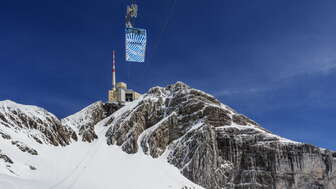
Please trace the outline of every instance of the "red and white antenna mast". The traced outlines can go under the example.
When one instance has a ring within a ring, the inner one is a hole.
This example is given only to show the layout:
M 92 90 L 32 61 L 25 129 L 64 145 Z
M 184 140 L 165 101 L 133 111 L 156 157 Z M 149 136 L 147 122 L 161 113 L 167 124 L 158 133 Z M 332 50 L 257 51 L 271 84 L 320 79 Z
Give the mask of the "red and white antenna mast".
M 113 49 L 112 56 L 113 57 L 112 64 L 112 80 L 113 90 L 116 90 L 116 75 L 115 71 L 116 73 L 115 64 L 115 52 Z

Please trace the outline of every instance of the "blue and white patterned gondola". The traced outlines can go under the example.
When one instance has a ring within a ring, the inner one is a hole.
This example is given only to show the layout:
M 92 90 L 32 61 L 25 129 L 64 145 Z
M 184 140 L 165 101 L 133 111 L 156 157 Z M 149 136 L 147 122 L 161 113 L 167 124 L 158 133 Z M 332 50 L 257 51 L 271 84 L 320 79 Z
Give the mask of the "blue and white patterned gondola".
M 126 32 L 125 30 L 126 36 L 126 61 L 133 62 L 144 62 L 145 60 L 146 46 L 147 38 L 147 34 L 145 29 L 133 28 L 126 28 Z

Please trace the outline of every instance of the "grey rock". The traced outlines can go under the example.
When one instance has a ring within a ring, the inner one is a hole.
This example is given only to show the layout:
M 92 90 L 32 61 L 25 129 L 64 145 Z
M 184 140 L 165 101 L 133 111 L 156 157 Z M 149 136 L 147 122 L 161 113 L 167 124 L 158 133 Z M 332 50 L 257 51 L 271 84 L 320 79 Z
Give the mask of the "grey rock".
M 12 159 L 8 156 L 5 154 L 1 152 L 1 149 L 0 152 L 0 160 L 2 160 L 6 163 L 13 164 L 14 163 Z
M 34 149 L 30 147 L 29 147 L 22 142 L 18 141 L 12 141 L 11 143 L 14 145 L 23 152 L 26 152 L 32 155 L 38 155 L 38 152 Z
M 38 109 L 38 117 L 16 108 L 0 108 L 0 136 L 5 140 L 10 140 L 11 136 L 1 132 L 1 128 L 30 129 L 37 130 L 43 133 L 45 137 L 31 136 L 38 143 L 49 143 L 55 145 L 66 145 L 73 141 L 81 140 L 85 142 L 93 142 L 98 136 L 94 129 L 98 126 L 108 127 L 105 137 L 108 145 L 119 145 L 125 153 L 136 153 L 140 150 L 154 158 L 158 158 L 164 154 L 168 162 L 178 168 L 185 177 L 207 189 L 336 189 L 336 152 L 289 140 L 276 135 L 261 126 L 254 121 L 221 103 L 214 97 L 204 92 L 192 88 L 181 82 L 165 87 L 156 87 L 152 88 L 138 100 L 124 105 L 98 102 L 69 117 L 65 118 L 61 121 L 51 114 Z M 0 153 L 0 158 L 10 163 L 10 157 Z
M 72 136 L 73 140 L 78 140 L 78 136 L 84 142 L 88 142 L 90 143 L 94 141 L 94 140 L 98 138 L 97 134 L 95 131 L 95 125 L 99 122 L 107 117 L 120 108 L 122 105 L 115 103 L 104 103 L 100 101 L 98 101 L 83 109 L 79 112 L 75 114 L 65 118 L 61 120 L 63 126 L 71 128 L 75 131 Z
M 43 144 L 41 143 L 51 144 L 55 146 L 63 146 L 67 145 L 71 142 L 71 138 L 73 131 L 71 128 L 63 126 L 58 118 L 52 114 L 41 108 L 34 106 L 21 105 L 11 101 L 7 100 L 8 101 L 0 101 L 0 130 L 2 138 L 6 139 L 10 139 L 11 137 L 5 133 L 1 132 L 1 127 L 5 127 L 16 131 L 26 133 L 37 142 Z M 41 133 L 43 135 L 37 134 L 33 131 L 38 131 L 37 133 Z
M 194 182 L 208 189 L 220 189 L 224 188 L 241 189 L 256 189 L 263 188 L 272 189 L 285 188 L 300 189 L 313 188 L 336 189 L 336 173 L 335 169 L 336 163 L 335 152 L 305 144 L 288 140 L 280 137 L 263 128 L 254 121 L 243 115 L 238 113 L 231 108 L 222 104 L 212 96 L 188 86 L 181 82 L 165 87 L 154 87 L 137 102 L 124 111 L 117 117 L 110 121 L 110 128 L 106 135 L 108 144 L 115 144 L 121 146 L 126 153 L 136 153 L 139 149 L 155 158 L 159 157 L 168 150 L 168 161 L 180 169 L 182 174 Z

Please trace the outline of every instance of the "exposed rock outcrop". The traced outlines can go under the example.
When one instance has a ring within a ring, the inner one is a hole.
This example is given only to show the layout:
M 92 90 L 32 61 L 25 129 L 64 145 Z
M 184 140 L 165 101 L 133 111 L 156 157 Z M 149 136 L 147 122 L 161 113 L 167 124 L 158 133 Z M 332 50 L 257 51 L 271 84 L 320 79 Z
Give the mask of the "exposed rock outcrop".
M 23 133 L 39 143 L 51 144 L 55 146 L 63 146 L 67 145 L 71 142 L 74 131 L 71 128 L 62 126 L 60 121 L 57 117 L 43 109 L 35 106 L 22 105 L 8 100 L 0 102 L 0 135 L 5 139 L 11 139 L 10 135 L 5 134 L 4 130 L 10 130 L 15 132 L 19 132 Z
M 94 141 L 98 137 L 95 131 L 94 127 L 97 123 L 105 118 L 110 115 L 117 110 L 123 105 L 121 105 L 117 103 L 104 103 L 100 101 L 95 103 L 94 103 L 77 113 L 63 119 L 62 120 L 62 125 L 73 129 L 81 139 L 84 142 L 90 142 Z
M 1 149 L 0 151 L 0 160 L 2 160 L 6 163 L 13 164 L 14 163 L 12 159 L 5 154 L 1 152 Z
M 273 134 L 259 125 L 254 121 L 221 103 L 211 95 L 192 88 L 181 82 L 165 87 L 154 87 L 136 101 L 123 105 L 112 103 L 97 102 L 75 114 L 61 120 L 42 109 L 35 107 L 18 105 L 12 102 L 7 102 L 0 104 L 0 140 L 9 141 L 25 152 L 32 151 L 28 146 L 14 140 L 16 132 L 4 132 L 8 130 L 22 131 L 39 144 L 66 145 L 75 141 L 94 142 L 98 136 L 104 136 L 97 133 L 97 127 L 102 128 L 108 145 L 119 145 L 125 153 L 144 153 L 154 158 L 163 157 L 171 164 L 178 168 L 185 177 L 207 189 L 336 189 L 336 152 L 297 142 L 291 141 Z M 8 163 L 12 162 L 8 156 L 0 152 L 0 158 Z
M 23 152 L 26 152 L 32 155 L 38 155 L 38 152 L 34 149 L 30 147 L 29 147 L 22 142 L 18 141 L 12 141 L 11 143 L 14 145 Z
M 333 152 L 309 145 L 288 140 L 275 135 L 260 126 L 254 121 L 224 105 L 210 95 L 198 90 L 191 88 L 183 83 L 179 82 L 166 88 L 158 87 L 153 88 L 139 100 L 121 109 L 118 116 L 111 118 L 111 126 L 106 135 L 109 144 L 115 144 L 121 146 L 126 153 L 136 153 L 141 145 L 143 151 L 155 158 L 160 156 L 165 152 L 169 150 L 168 161 L 180 169 L 185 176 L 196 183 L 210 189 L 234 188 L 240 189 L 251 188 L 323 188 L 334 189 L 336 185 L 336 174 L 335 170 L 336 162 Z

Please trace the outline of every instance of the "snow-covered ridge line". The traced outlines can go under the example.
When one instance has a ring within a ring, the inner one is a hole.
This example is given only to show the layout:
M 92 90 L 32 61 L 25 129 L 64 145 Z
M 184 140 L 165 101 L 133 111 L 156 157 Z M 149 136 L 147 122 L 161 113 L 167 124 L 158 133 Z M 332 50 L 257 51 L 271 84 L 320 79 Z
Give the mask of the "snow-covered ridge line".
M 300 189 L 301 184 L 305 188 L 311 188 L 317 186 L 326 186 L 335 183 L 336 173 L 332 167 L 336 167 L 335 161 L 336 153 L 326 150 L 285 139 L 266 130 L 252 120 L 223 104 L 211 95 L 188 86 L 181 82 L 165 87 L 156 87 L 152 88 L 138 99 L 121 107 L 109 103 L 97 102 L 66 118 L 42 125 L 25 114 L 29 124 L 22 129 L 16 121 L 21 120 L 20 124 L 26 123 L 21 117 L 12 112 L 6 118 L 13 117 L 12 122 L 0 120 L 0 130 L 4 135 L 0 135 L 0 147 L 1 153 L 13 159 L 13 164 L 0 160 L 0 187 L 3 183 L 1 179 L 2 174 L 10 175 L 14 182 L 6 177 L 11 183 L 18 183 L 17 188 L 24 189 L 44 189 L 56 185 L 56 189 L 72 188 L 77 189 L 104 189 L 108 186 L 124 189 L 135 188 L 160 188 L 165 189 L 189 187 L 213 189 L 232 188 L 236 186 L 242 186 L 248 183 L 252 186 L 262 186 L 266 188 L 283 188 Z M 31 140 L 30 135 L 42 139 L 49 136 L 57 141 L 64 137 L 59 134 L 67 133 L 68 129 L 79 138 L 77 140 L 71 139 L 68 145 L 58 148 Z M 36 150 L 36 155 L 21 151 L 16 144 Z M 51 133 L 40 132 L 39 127 L 51 128 Z M 18 179 L 27 179 L 27 187 Z M 36 180 L 37 184 L 33 184 L 28 180 Z M 133 182 L 125 182 L 124 177 Z M 5 139 L 8 133 L 11 139 Z M 30 127 L 36 122 L 38 126 Z M 55 118 L 49 116 L 46 120 Z
M 55 115 L 49 112 L 43 108 L 37 106 L 31 105 L 27 105 L 19 104 L 13 101 L 9 100 L 3 100 L 5 101 L 0 101 L 0 112 L 9 113 L 15 112 L 20 113 L 18 112 L 23 112 L 32 117 L 34 117 L 44 121 L 47 121 L 46 116 L 51 116 L 55 119 L 58 119 Z
M 118 147 L 106 145 L 105 131 L 110 127 L 113 127 L 116 122 L 122 118 L 129 119 L 127 115 L 137 111 L 138 105 L 143 99 L 127 104 L 122 108 L 112 114 L 101 120 L 92 120 L 97 118 L 96 114 L 101 113 L 102 109 L 101 104 L 105 106 L 105 103 L 98 102 L 90 106 L 71 116 L 64 118 L 62 126 L 66 126 L 75 129 L 79 133 L 80 130 L 88 125 L 93 124 L 93 131 L 98 134 L 98 139 L 93 141 L 92 144 L 81 142 L 74 142 L 69 145 L 59 149 L 52 148 L 38 143 L 32 140 L 26 139 L 22 130 L 18 134 L 12 129 L 0 124 L 0 129 L 4 127 L 4 133 L 11 133 L 11 135 L 18 135 L 22 139 L 15 144 L 26 144 L 31 145 L 38 152 L 33 156 L 28 153 L 22 153 L 9 141 L 3 143 L 0 135 L 0 150 L 5 149 L 5 154 L 10 154 L 10 157 L 15 157 L 13 166 L 9 162 L 3 164 L 0 157 L 0 187 L 6 186 L 6 189 L 18 188 L 23 189 L 44 189 L 52 187 L 56 189 L 72 188 L 75 189 L 90 189 L 94 188 L 101 189 L 105 188 L 110 184 L 111 178 L 118 178 L 113 181 L 113 187 L 122 189 L 137 188 L 146 188 L 153 189 L 160 188 L 164 189 L 177 188 L 186 188 L 201 189 L 203 188 L 188 180 L 180 174 L 178 169 L 168 163 L 165 159 L 155 160 L 146 155 L 136 154 L 131 156 L 121 151 Z M 143 178 L 143 170 L 148 170 L 145 176 L 154 179 L 153 181 Z M 117 172 L 106 174 L 98 174 L 111 170 L 120 170 Z M 132 182 L 125 183 L 121 178 L 132 179 L 136 184 Z M 92 173 L 99 176 L 99 183 L 92 177 Z M 36 134 L 40 134 L 37 130 L 30 130 Z M 134 171 L 134 166 L 139 167 L 138 171 Z M 55 121 L 60 122 L 60 121 L 55 116 Z M 32 132 L 27 132 L 28 136 Z M 5 159 L 5 155 L 0 155 Z M 29 127 L 26 131 L 30 131 Z M 12 140 L 16 140 L 15 136 Z M 40 110 L 37 107 L 36 111 Z
M 78 131 L 80 126 L 83 125 L 90 123 L 93 119 L 93 111 L 94 111 L 102 106 L 103 102 L 101 101 L 99 101 L 92 104 L 76 113 L 62 119 L 61 121 L 63 125 L 67 125 L 73 129 Z
M 228 126 L 226 126 L 216 127 L 216 131 L 220 132 L 226 130 L 233 129 L 237 129 L 240 131 L 247 131 L 252 129 L 253 130 L 257 132 L 255 133 L 261 134 L 271 139 L 276 139 L 279 141 L 277 142 L 286 143 L 299 144 L 303 144 L 303 143 L 287 139 L 271 133 L 261 129 L 252 125 L 246 126 L 240 125 L 233 123 L 232 125 Z
M 57 146 L 61 146 L 68 145 L 70 142 L 72 133 L 72 129 L 61 125 L 61 121 L 53 114 L 42 108 L 36 106 L 19 104 L 9 100 L 0 101 L 0 131 L 5 134 L 20 141 L 20 137 L 15 136 L 20 136 L 27 139 L 40 144 L 44 144 Z

